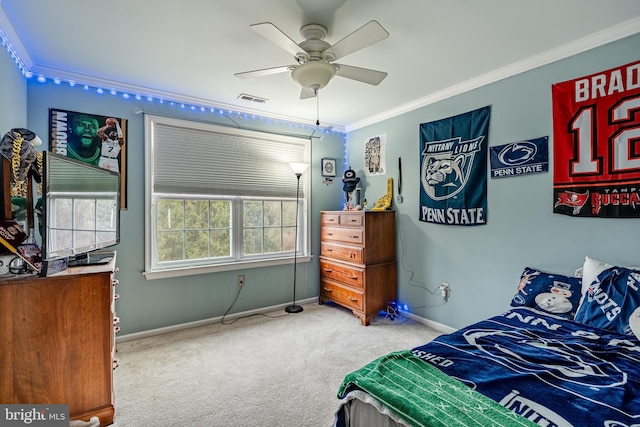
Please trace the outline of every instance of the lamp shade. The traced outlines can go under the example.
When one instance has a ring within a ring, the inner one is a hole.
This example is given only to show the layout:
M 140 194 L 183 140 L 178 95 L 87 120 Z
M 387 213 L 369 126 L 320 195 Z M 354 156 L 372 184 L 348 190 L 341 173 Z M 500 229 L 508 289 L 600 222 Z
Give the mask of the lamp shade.
M 334 76 L 337 70 L 335 65 L 329 63 L 324 61 L 310 61 L 295 68 L 292 72 L 292 78 L 304 88 L 309 89 L 317 90 L 325 87 Z
M 291 162 L 289 164 L 295 175 L 301 175 L 306 171 L 310 164 L 304 163 Z

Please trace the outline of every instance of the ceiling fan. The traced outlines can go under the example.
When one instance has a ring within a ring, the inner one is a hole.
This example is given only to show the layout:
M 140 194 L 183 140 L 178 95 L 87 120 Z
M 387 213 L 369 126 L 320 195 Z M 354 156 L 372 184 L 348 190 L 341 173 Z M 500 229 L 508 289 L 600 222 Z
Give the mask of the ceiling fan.
M 260 77 L 290 71 L 292 77 L 302 88 L 300 99 L 304 99 L 316 96 L 318 90 L 326 86 L 335 75 L 377 86 L 387 75 L 385 72 L 341 64 L 332 62 L 387 38 L 389 34 L 377 21 L 372 20 L 333 45 L 324 40 L 327 34 L 327 30 L 324 26 L 317 24 L 304 25 L 299 31 L 304 40 L 297 44 L 288 36 L 273 24 L 269 22 L 254 24 L 250 26 L 256 32 L 294 56 L 296 64 L 236 73 L 235 76 L 242 78 Z

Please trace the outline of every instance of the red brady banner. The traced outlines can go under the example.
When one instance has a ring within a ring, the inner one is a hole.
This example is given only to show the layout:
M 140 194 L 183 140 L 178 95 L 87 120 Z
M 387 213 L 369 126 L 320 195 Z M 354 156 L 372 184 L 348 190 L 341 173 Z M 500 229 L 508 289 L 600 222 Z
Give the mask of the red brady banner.
M 588 76 L 552 85 L 553 116 L 554 176 L 554 213 L 586 217 L 640 217 L 640 61 L 632 63 Z

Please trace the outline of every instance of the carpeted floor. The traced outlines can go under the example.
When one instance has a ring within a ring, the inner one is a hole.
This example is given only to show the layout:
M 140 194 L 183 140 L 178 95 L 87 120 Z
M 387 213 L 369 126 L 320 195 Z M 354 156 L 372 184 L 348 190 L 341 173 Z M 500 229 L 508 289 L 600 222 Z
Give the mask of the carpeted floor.
M 240 319 L 229 325 L 214 324 L 118 344 L 119 368 L 114 371 L 115 407 L 115 427 L 183 427 L 200 426 L 215 427 L 296 426 L 327 427 L 332 424 L 338 401 L 336 393 L 344 376 L 377 357 L 392 351 L 410 348 L 427 342 L 441 333 L 402 317 L 392 321 L 382 315 L 372 321 L 371 326 L 363 327 L 351 312 L 332 304 L 322 305 L 308 304 L 302 313 L 288 314 L 282 311 Z

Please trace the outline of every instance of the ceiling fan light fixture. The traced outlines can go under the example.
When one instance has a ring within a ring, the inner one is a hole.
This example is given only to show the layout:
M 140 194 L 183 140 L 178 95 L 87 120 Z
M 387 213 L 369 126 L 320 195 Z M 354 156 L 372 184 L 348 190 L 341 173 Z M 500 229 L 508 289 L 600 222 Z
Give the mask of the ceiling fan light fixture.
M 336 66 L 330 63 L 322 61 L 312 61 L 303 64 L 297 67 L 292 71 L 291 75 L 294 80 L 304 88 L 316 91 L 326 86 L 331 79 L 335 76 L 337 70 Z

